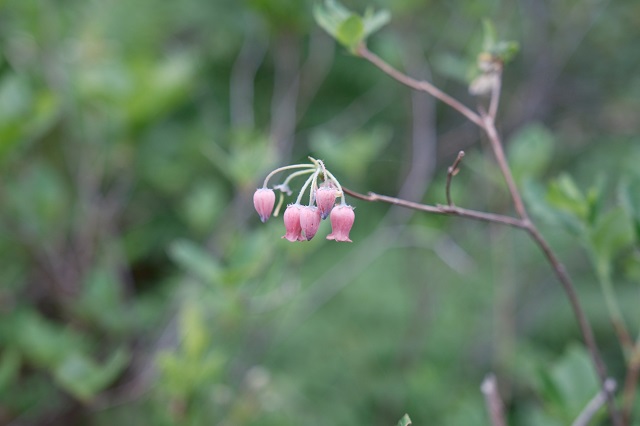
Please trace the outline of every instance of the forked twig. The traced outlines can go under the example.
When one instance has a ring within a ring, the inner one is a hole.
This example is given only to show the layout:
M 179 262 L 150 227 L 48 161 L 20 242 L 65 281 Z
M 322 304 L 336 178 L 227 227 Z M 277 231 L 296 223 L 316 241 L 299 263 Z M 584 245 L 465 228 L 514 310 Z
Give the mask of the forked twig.
M 447 202 L 448 206 L 453 207 L 454 205 L 451 198 L 450 189 L 452 178 L 457 175 L 459 171 L 458 167 L 462 160 L 465 154 L 464 151 L 459 151 L 457 156 L 452 165 L 448 168 L 447 175 L 446 185 L 445 189 Z

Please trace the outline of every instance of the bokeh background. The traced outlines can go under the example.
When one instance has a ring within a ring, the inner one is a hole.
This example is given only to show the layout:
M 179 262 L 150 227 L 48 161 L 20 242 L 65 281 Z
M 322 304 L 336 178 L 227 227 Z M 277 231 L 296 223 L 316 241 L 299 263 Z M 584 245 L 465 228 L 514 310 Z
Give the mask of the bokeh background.
M 512 425 L 567 425 L 598 389 L 566 298 L 537 248 L 517 230 L 352 200 L 357 214 L 350 245 L 326 241 L 328 222 L 311 243 L 287 243 L 280 217 L 261 224 L 250 198 L 270 169 L 314 157 L 321 158 L 346 187 L 435 204 L 444 202 L 445 171 L 461 148 L 468 152 L 452 189 L 458 206 L 511 214 L 510 201 L 485 140 L 462 116 L 422 94 L 415 94 L 340 47 L 313 22 L 313 2 L 290 0 L 89 0 L 3 0 L 0 9 L 0 425 L 393 425 L 407 411 L 417 425 L 489 425 L 479 384 L 487 373 L 496 372 Z M 638 246 L 640 136 L 640 3 L 634 0 L 529 0 L 381 1 L 345 0 L 345 6 L 361 12 L 369 5 L 390 10 L 393 21 L 369 41 L 370 49 L 413 76 L 429 79 L 471 106 L 479 102 L 467 90 L 482 43 L 482 18 L 492 19 L 501 37 L 519 42 L 522 49 L 505 71 L 499 124 L 516 177 L 536 220 L 573 275 L 613 377 L 621 383 L 627 370 L 601 290 L 610 284 L 631 334 L 638 333 L 640 265 Z

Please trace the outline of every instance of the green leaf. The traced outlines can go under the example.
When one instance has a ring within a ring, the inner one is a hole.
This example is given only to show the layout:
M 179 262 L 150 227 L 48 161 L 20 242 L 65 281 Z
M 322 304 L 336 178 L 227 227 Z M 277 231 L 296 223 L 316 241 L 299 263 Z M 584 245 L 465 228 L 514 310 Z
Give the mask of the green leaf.
M 551 161 L 553 154 L 554 138 L 551 132 L 547 128 L 540 124 L 536 123 L 527 126 L 520 130 L 511 140 L 508 145 L 508 155 L 509 161 L 512 167 L 515 180 L 519 183 L 526 179 L 541 177 L 548 167 Z
M 508 62 L 516 55 L 519 50 L 519 44 L 515 41 L 510 41 L 498 40 L 497 32 L 493 23 L 487 19 L 483 19 L 483 52 L 489 53 L 492 57 L 500 59 L 504 63 Z
M 539 184 L 532 180 L 525 180 L 523 186 L 523 196 L 533 216 L 538 217 L 550 226 L 558 226 L 563 228 L 568 232 L 575 236 L 584 237 L 586 230 L 584 222 L 571 213 L 557 208 L 551 205 L 548 201 L 547 191 Z
M 180 332 L 186 358 L 191 362 L 196 362 L 202 357 L 209 342 L 207 330 L 205 324 L 205 319 L 200 307 L 197 303 L 191 302 L 186 304 L 182 307 L 180 315 Z
M 365 12 L 364 16 L 360 16 L 348 10 L 336 1 L 330 0 L 326 0 L 324 5 L 316 4 L 313 10 L 314 17 L 318 25 L 340 43 L 351 51 L 354 51 L 356 47 L 368 37 L 389 22 L 390 16 L 389 12 L 384 10 L 375 13 L 370 8 Z
M 563 174 L 551 183 L 547 195 L 547 200 L 555 207 L 559 209 L 570 213 L 582 220 L 586 221 L 588 214 L 588 206 L 586 198 L 577 186 L 572 178 L 567 174 Z
M 126 332 L 129 322 L 130 317 L 123 307 L 121 291 L 121 284 L 118 278 L 116 271 L 106 265 L 97 264 L 90 272 L 85 280 L 80 297 L 74 305 L 74 310 L 78 316 L 89 323 L 94 324 L 105 331 L 114 333 L 121 332 Z
M 490 52 L 495 44 L 497 39 L 497 32 L 493 23 L 491 20 L 485 18 L 482 22 L 483 30 L 483 51 Z
M 618 207 L 611 210 L 604 215 L 595 225 L 591 232 L 591 243 L 594 250 L 601 262 L 609 262 L 622 249 L 632 244 L 633 240 L 633 230 L 631 220 L 623 208 Z
M 501 41 L 494 45 L 490 52 L 495 56 L 501 59 L 504 64 L 512 60 L 519 51 L 520 47 L 518 42 L 514 41 Z
M 19 352 L 11 348 L 9 348 L 4 350 L 0 357 L 0 392 L 9 389 L 18 373 L 21 365 L 21 361 Z
M 351 15 L 350 17 L 342 21 L 337 28 L 336 35 L 337 40 L 344 45 L 352 49 L 354 48 L 362 41 L 364 33 L 364 25 L 361 18 L 356 15 Z
M 14 314 L 6 324 L 10 324 L 9 335 L 9 341 L 22 355 L 27 361 L 41 368 L 49 369 L 53 368 L 72 352 L 77 351 L 82 351 L 84 347 L 81 336 L 75 333 L 69 328 L 64 328 L 44 318 L 34 311 L 27 310 Z
M 123 350 L 118 350 L 111 355 L 105 364 L 99 365 L 82 353 L 76 352 L 65 358 L 63 362 L 54 370 L 54 377 L 58 383 L 77 398 L 83 400 L 88 400 L 111 383 L 121 373 L 128 363 L 129 355 Z
M 589 356 L 584 348 L 576 345 L 571 345 L 563 356 L 552 368 L 550 372 L 551 377 L 562 398 L 563 403 L 562 407 L 567 419 L 573 420 L 581 412 L 583 408 L 599 391 L 598 379 L 592 366 Z
M 179 240 L 170 245 L 169 250 L 169 256 L 187 272 L 206 283 L 211 284 L 217 284 L 221 281 L 222 270 L 220 264 L 211 254 L 206 252 L 202 248 L 191 242 L 186 240 Z
M 412 424 L 412 422 L 408 415 L 409 414 L 404 414 L 404 416 L 398 421 L 397 426 L 407 426 Z
M 633 179 L 621 182 L 618 189 L 619 196 L 622 206 L 626 211 L 628 215 L 631 219 L 633 224 L 633 230 L 635 238 L 637 244 L 640 243 L 640 178 L 637 177 Z
M 391 18 L 390 12 L 386 10 L 382 10 L 375 13 L 370 9 L 367 9 L 364 16 L 364 37 L 365 39 L 370 35 L 377 31 L 389 22 Z

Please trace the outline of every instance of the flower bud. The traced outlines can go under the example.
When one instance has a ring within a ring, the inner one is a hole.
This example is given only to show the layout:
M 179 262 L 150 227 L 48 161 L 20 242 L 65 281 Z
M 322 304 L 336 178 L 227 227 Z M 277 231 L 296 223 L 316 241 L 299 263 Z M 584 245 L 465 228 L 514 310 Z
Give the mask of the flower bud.
M 300 222 L 300 215 L 302 207 L 298 204 L 293 204 L 288 206 L 283 215 L 284 223 L 286 231 L 285 235 L 282 237 L 292 242 L 299 241 L 303 241 L 305 238 L 301 234 L 302 230 Z
M 334 207 L 330 215 L 330 219 L 332 227 L 332 232 L 325 238 L 332 240 L 343 242 L 352 242 L 349 238 L 349 233 L 353 225 L 355 217 L 355 214 L 352 207 L 345 204 L 341 204 Z
M 317 189 L 316 194 L 316 204 L 320 213 L 322 220 L 326 219 L 334 206 L 337 193 L 336 189 L 328 186 L 324 186 Z
M 317 207 L 311 206 L 303 206 L 300 212 L 300 222 L 301 228 L 307 240 L 310 240 L 314 237 L 318 230 L 321 219 L 320 213 Z
M 259 215 L 262 222 L 266 222 L 269 218 L 274 207 L 276 195 L 272 189 L 265 188 L 261 188 L 256 190 L 253 197 L 254 206 Z

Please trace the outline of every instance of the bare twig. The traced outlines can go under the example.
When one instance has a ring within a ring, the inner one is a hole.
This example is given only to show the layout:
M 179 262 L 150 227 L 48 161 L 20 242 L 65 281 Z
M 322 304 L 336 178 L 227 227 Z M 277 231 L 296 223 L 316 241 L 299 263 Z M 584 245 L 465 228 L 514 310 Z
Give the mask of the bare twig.
M 441 215 L 458 216 L 488 222 L 492 222 L 523 229 L 527 229 L 527 224 L 520 219 L 509 216 L 483 212 L 461 208 L 454 206 L 436 205 L 436 206 L 421 204 L 393 197 L 378 194 L 371 192 L 365 195 L 343 187 L 344 192 L 353 197 L 366 201 L 379 201 L 412 209 Z
M 620 426 L 622 422 L 611 391 L 606 387 L 607 375 L 606 368 L 596 344 L 592 329 L 582 308 L 573 283 L 564 266 L 559 260 L 535 225 L 531 222 L 520 193 L 516 185 L 499 136 L 495 126 L 495 116 L 498 107 L 499 85 L 493 90 L 489 113 L 484 112 L 476 113 L 438 89 L 428 82 L 416 80 L 402 73 L 368 50 L 365 45 L 361 45 L 356 52 L 361 56 L 398 81 L 416 90 L 424 91 L 441 100 L 465 116 L 486 133 L 502 174 L 505 180 L 516 211 L 520 218 L 457 208 L 453 206 L 448 196 L 448 206 L 431 206 L 371 193 L 364 195 L 345 190 L 354 197 L 369 201 L 380 201 L 430 213 L 459 216 L 507 225 L 526 230 L 543 252 L 554 271 L 564 290 L 571 305 L 585 343 L 587 347 L 598 375 L 613 425 Z M 448 176 L 448 185 L 450 185 L 450 176 Z
M 507 426 L 507 425 L 504 413 L 504 406 L 498 391 L 497 381 L 495 375 L 492 373 L 485 377 L 481 385 L 481 391 L 484 395 L 486 404 L 491 420 L 492 426 Z
M 434 86 L 434 85 L 426 81 L 421 81 L 410 77 L 395 69 L 379 57 L 367 49 L 366 45 L 362 44 L 358 47 L 357 54 L 373 64 L 393 78 L 405 85 L 416 90 L 427 92 L 436 98 L 447 104 L 462 114 L 480 127 L 484 127 L 481 117 L 466 106 Z
M 447 203 L 449 207 L 453 207 L 454 205 L 451 197 L 450 190 L 452 178 L 457 175 L 459 171 L 458 167 L 462 160 L 465 154 L 464 151 L 459 151 L 457 156 L 452 165 L 448 168 L 446 184 L 445 188 Z
M 529 218 L 520 194 L 512 174 L 505 155 L 501 140 L 498 134 L 493 121 L 491 117 L 487 115 L 483 116 L 484 129 L 489 140 L 497 162 L 502 174 L 505 179 L 517 213 L 524 220 L 528 221 Z
M 604 388 L 599 391 L 590 401 L 572 424 L 572 426 L 587 426 L 590 421 L 597 412 L 607 400 L 607 394 L 611 394 L 615 391 L 616 385 L 615 380 L 608 378 L 604 384 Z

